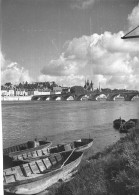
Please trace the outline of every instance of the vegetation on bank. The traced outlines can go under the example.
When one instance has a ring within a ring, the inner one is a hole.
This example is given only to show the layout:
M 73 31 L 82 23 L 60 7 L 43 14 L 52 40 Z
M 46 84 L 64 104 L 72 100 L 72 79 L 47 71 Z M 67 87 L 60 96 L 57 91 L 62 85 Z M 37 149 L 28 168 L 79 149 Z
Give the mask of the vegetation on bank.
M 66 183 L 62 183 L 59 188 L 54 188 L 50 190 L 50 194 L 61 195 L 139 195 L 139 135 L 133 132 L 123 138 L 121 138 L 118 142 L 104 150 L 103 152 L 100 152 L 86 160 L 86 162 L 81 165 L 77 174 L 73 179 Z

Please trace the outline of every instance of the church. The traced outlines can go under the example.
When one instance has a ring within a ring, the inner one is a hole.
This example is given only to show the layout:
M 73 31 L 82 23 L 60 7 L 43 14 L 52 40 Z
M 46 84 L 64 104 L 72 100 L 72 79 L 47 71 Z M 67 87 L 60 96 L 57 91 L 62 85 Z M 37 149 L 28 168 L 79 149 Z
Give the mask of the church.
M 88 79 L 87 81 L 85 80 L 84 90 L 85 89 L 89 91 L 93 91 L 93 85 L 92 80 L 90 83 Z

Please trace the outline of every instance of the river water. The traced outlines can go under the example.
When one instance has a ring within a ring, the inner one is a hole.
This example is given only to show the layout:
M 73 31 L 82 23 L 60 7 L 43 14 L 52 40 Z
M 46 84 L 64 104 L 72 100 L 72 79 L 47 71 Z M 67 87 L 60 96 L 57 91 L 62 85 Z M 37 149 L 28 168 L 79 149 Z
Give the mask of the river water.
M 135 100 L 130 102 L 122 101 L 62 101 L 33 101 L 2 102 L 2 119 L 3 141 L 3 147 L 5 148 L 17 144 L 25 142 L 29 140 L 33 140 L 35 137 L 40 138 L 46 137 L 50 140 L 55 144 L 69 141 L 85 137 L 90 137 L 94 138 L 94 143 L 92 149 L 91 149 L 93 153 L 100 151 L 105 147 L 117 141 L 122 135 L 117 131 L 113 129 L 113 121 L 121 116 L 122 119 L 128 120 L 131 118 L 139 118 L 139 100 Z

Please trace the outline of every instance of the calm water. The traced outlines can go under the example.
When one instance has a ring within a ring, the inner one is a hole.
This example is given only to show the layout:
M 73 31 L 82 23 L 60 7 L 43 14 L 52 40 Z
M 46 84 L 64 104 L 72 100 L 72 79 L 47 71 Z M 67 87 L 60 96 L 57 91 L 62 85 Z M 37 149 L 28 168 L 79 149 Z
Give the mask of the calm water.
M 4 148 L 13 145 L 31 140 L 36 137 L 41 138 L 45 136 L 55 144 L 58 143 L 64 142 L 83 137 L 89 137 L 89 135 L 94 138 L 94 144 L 91 151 L 96 152 L 102 150 L 106 146 L 118 140 L 121 136 L 118 131 L 114 130 L 112 123 L 114 119 L 121 117 L 127 120 L 131 118 L 139 118 L 139 101 L 137 100 L 129 102 L 121 101 L 113 101 L 115 102 L 101 101 L 97 102 L 91 101 L 78 101 L 80 102 L 72 101 L 45 101 L 12 102 L 2 102 L 2 117 L 3 139 L 3 144 Z

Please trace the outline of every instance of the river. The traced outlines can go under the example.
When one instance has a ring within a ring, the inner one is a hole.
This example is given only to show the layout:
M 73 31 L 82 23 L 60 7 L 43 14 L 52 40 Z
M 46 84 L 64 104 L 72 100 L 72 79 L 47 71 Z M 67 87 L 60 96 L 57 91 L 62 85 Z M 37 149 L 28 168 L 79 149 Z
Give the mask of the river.
M 2 119 L 3 141 L 3 147 L 5 148 L 17 144 L 22 143 L 35 138 L 35 137 L 40 138 L 46 137 L 50 140 L 55 144 L 59 143 L 66 142 L 84 137 L 90 137 L 94 138 L 94 143 L 92 149 L 93 153 L 100 151 L 105 147 L 117 141 L 122 135 L 117 131 L 113 129 L 113 121 L 121 116 L 122 119 L 128 120 L 131 118 L 139 118 L 139 100 L 135 100 L 130 102 L 122 101 L 62 101 L 32 101 L 2 102 Z

